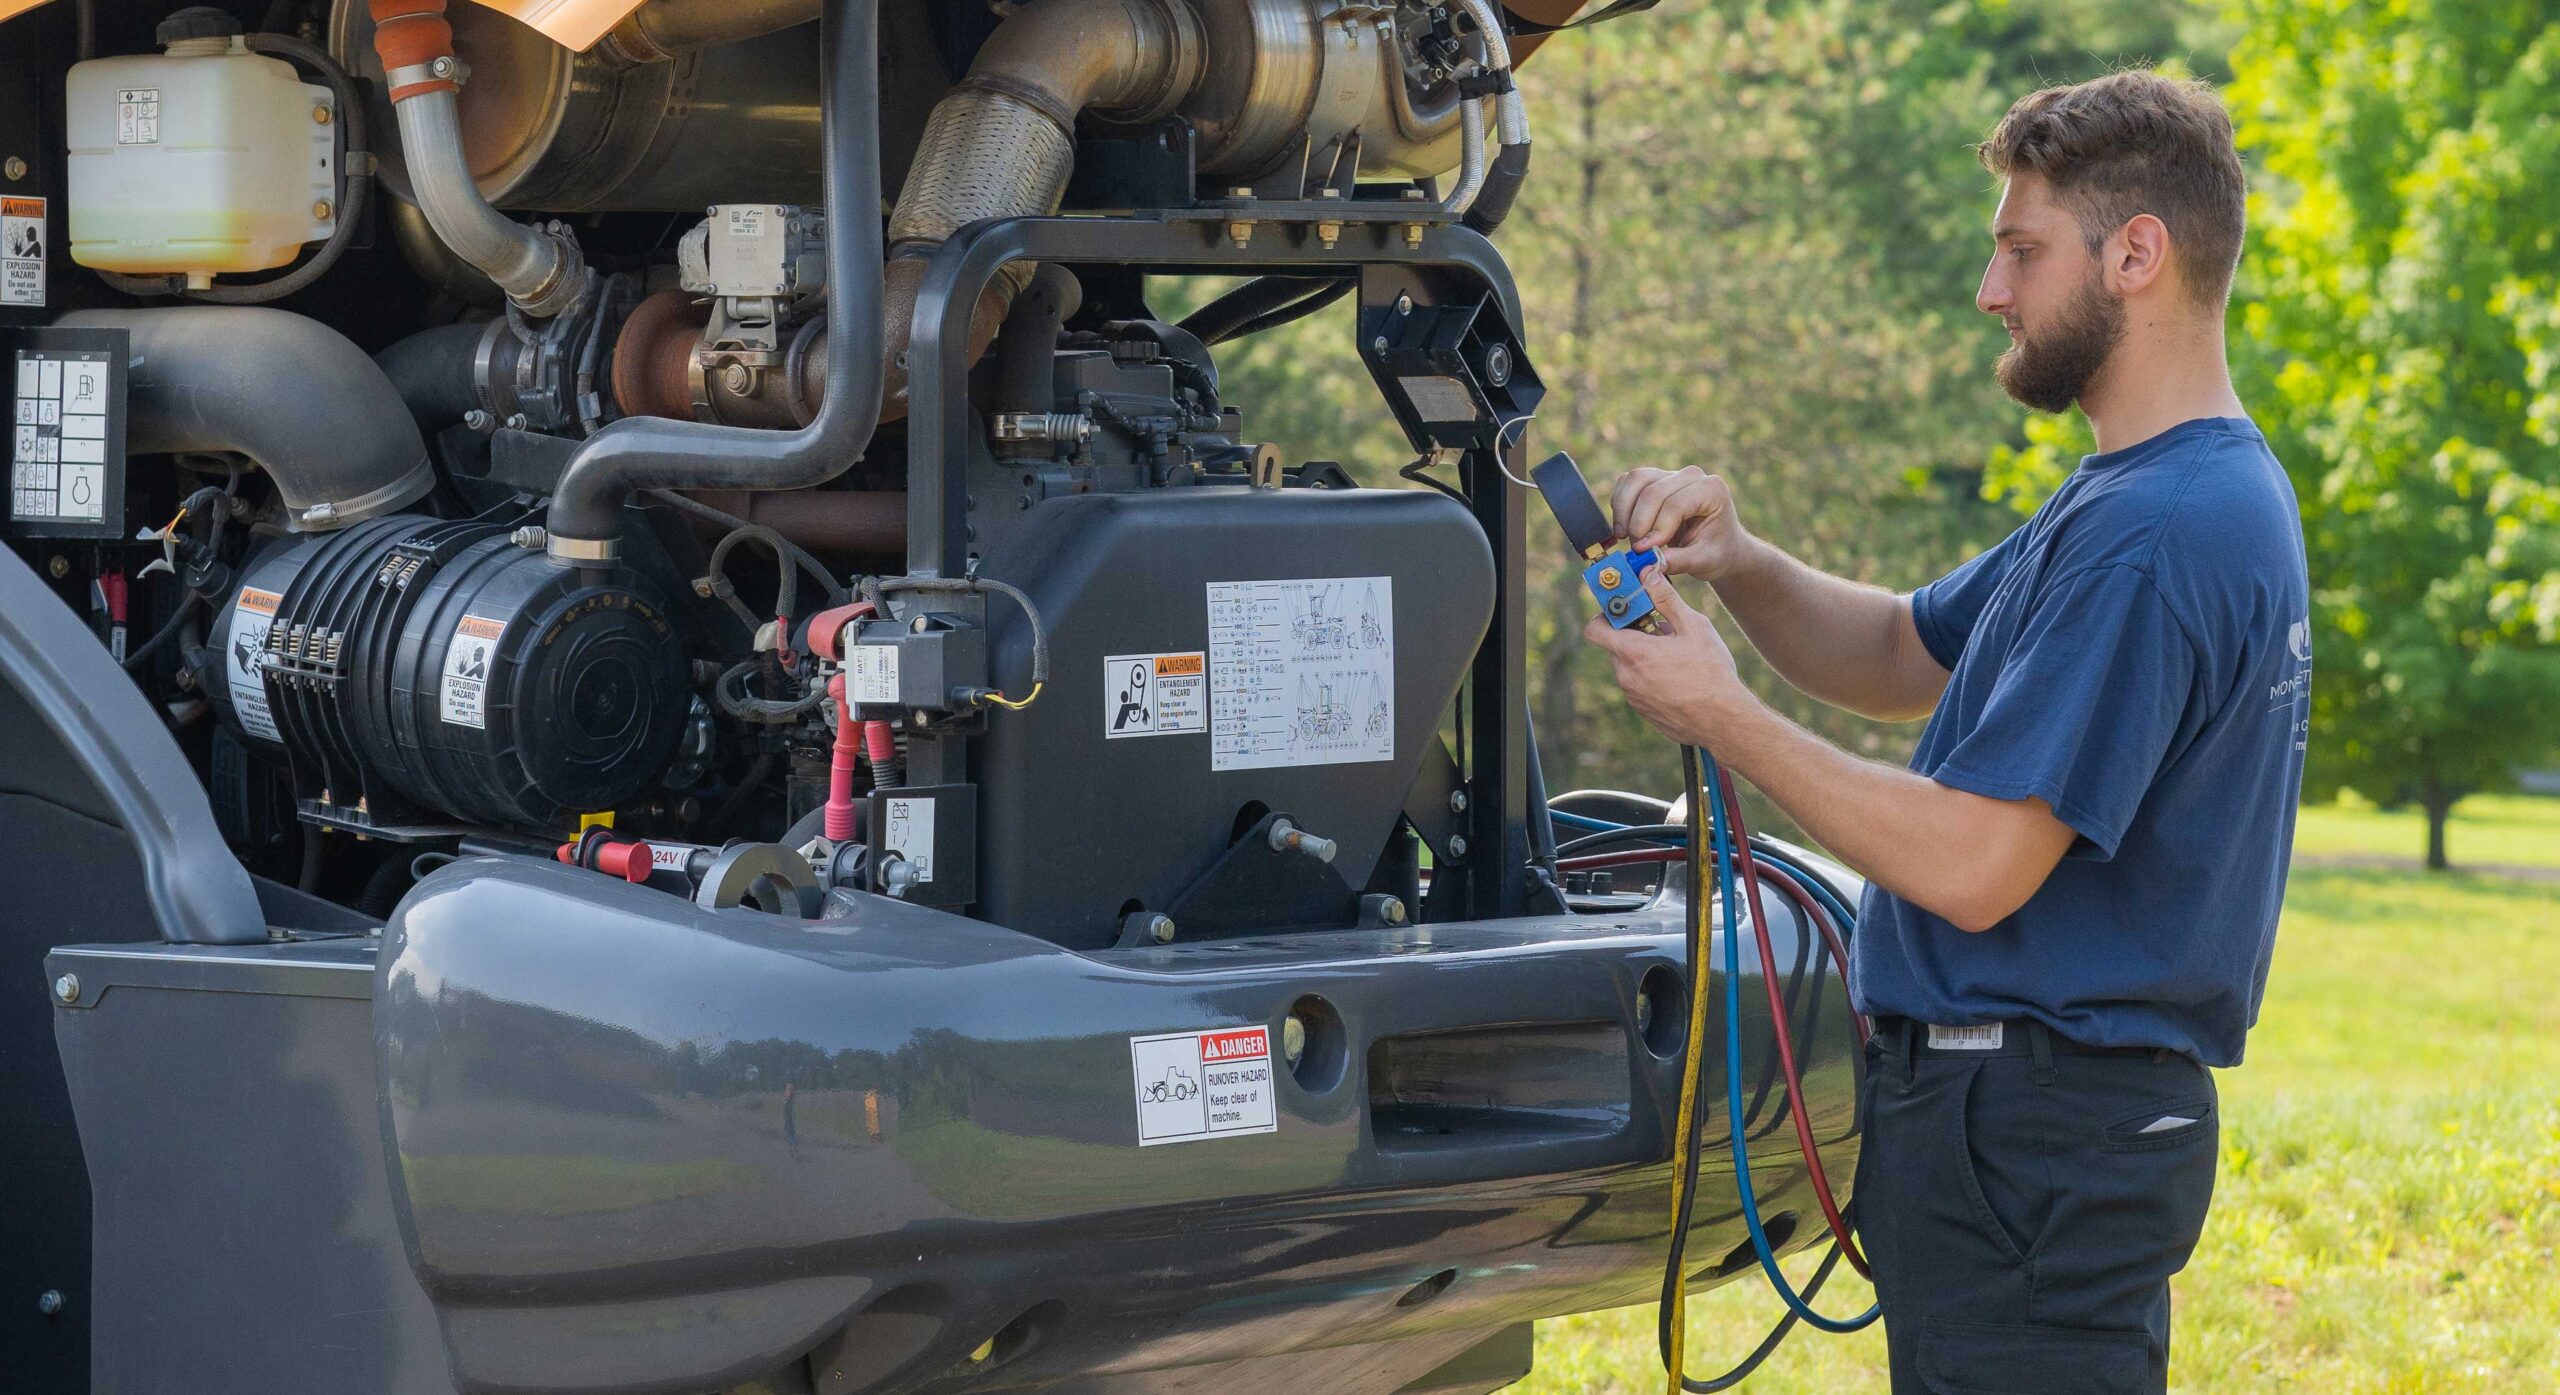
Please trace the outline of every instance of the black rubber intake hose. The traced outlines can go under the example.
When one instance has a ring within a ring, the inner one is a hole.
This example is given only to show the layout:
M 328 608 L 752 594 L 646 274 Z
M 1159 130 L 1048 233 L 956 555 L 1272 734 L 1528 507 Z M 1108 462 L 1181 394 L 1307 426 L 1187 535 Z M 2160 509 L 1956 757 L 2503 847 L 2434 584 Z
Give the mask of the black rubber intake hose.
M 827 316 L 831 340 L 823 399 L 813 421 L 794 432 L 777 432 L 650 417 L 626 417 L 586 440 L 569 462 L 548 513 L 549 549 L 555 558 L 597 563 L 617 556 L 626 503 L 641 488 L 779 490 L 811 487 L 833 478 L 860 460 L 879 421 L 882 390 L 883 248 L 878 137 L 877 0 L 826 0 L 820 27 L 826 65 L 822 85 L 823 159 L 827 220 Z
M 313 318 L 277 309 L 218 305 L 78 311 L 60 318 L 63 327 L 122 329 L 130 336 L 128 448 L 132 453 L 237 452 L 253 460 L 272 479 L 293 531 L 325 531 L 399 509 L 429 492 L 435 479 L 418 426 L 384 372 L 351 341 Z
M 1531 146 L 1526 143 L 1503 146 L 1492 160 L 1483 187 L 1462 218 L 1466 226 L 1489 237 L 1500 227 L 1509 214 L 1527 178 Z
M 462 323 L 435 327 L 394 342 L 375 359 L 422 428 L 432 432 L 460 422 L 467 413 L 482 406 L 477 385 L 476 363 L 480 343 L 490 326 L 484 323 Z

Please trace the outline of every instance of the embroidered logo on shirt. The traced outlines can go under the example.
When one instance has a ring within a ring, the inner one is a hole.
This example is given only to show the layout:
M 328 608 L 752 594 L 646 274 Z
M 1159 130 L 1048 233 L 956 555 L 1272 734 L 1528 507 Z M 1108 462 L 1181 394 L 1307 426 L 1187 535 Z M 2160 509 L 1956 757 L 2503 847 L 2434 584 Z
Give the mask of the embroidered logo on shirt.
M 1933 1049 L 1962 1050 L 1998 1050 L 2003 1044 L 2004 1024 L 1995 1023 L 1981 1026 L 1951 1027 L 1930 1024 L 1927 1029 L 1927 1045 Z

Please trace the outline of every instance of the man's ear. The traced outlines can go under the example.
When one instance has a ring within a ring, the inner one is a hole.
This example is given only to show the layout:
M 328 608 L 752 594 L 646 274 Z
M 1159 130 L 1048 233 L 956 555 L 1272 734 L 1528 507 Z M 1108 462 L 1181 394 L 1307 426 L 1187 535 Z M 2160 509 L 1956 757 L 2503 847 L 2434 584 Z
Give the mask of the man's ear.
M 2101 270 L 2108 288 L 2120 296 L 2136 296 L 2169 277 L 2170 235 L 2161 218 L 2145 212 L 2134 217 L 2108 238 L 2101 251 Z

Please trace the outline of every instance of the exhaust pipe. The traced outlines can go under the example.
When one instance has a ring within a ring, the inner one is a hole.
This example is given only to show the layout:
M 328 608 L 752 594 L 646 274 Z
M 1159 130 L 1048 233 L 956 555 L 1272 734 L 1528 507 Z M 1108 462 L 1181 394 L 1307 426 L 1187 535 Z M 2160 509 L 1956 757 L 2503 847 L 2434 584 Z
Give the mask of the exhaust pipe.
M 968 76 L 937 105 L 929 119 L 888 230 L 891 254 L 884 297 L 888 331 L 884 419 L 904 417 L 907 397 L 907 359 L 917 295 L 930 257 L 957 228 L 977 220 L 1055 213 L 1072 170 L 1075 123 L 1088 109 L 1129 125 L 1156 121 L 1178 110 L 1197 86 L 1207 63 L 1200 19 L 1186 0 L 1043 0 L 1005 20 L 980 50 Z M 975 363 L 1001 326 L 1013 298 L 1037 271 L 1032 263 L 1016 262 L 1003 268 L 973 310 L 967 355 Z
M 826 64 L 822 81 L 823 165 L 827 205 L 839 214 L 827 220 L 827 297 L 829 321 L 846 339 L 825 367 L 825 388 L 813 420 L 794 432 L 777 432 L 633 415 L 612 423 L 583 442 L 566 467 L 548 513 L 548 549 L 555 558 L 587 564 L 611 562 L 619 552 L 624 505 L 642 488 L 780 490 L 811 486 L 833 478 L 859 461 L 880 418 L 883 330 L 881 291 L 884 255 L 880 223 L 870 212 L 879 206 L 877 0 L 826 0 L 820 29 Z M 376 0 L 384 4 L 418 3 L 414 0 Z
M 456 256 L 488 275 L 525 315 L 546 319 L 576 308 L 586 292 L 584 262 L 572 237 L 517 223 L 494 208 L 480 194 L 466 154 L 457 105 L 462 73 L 445 13 L 447 0 L 371 0 L 375 47 L 383 65 L 415 201 L 439 239 Z

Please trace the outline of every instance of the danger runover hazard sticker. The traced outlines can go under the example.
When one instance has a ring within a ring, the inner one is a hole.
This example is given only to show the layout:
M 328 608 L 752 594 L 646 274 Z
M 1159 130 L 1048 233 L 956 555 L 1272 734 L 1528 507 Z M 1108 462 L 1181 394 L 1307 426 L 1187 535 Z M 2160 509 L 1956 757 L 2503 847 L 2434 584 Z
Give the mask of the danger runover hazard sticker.
M 1140 1143 L 1144 1146 L 1277 1131 L 1268 1027 L 1257 1027 L 1134 1037 L 1130 1039 Z

